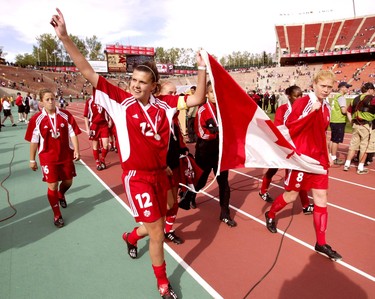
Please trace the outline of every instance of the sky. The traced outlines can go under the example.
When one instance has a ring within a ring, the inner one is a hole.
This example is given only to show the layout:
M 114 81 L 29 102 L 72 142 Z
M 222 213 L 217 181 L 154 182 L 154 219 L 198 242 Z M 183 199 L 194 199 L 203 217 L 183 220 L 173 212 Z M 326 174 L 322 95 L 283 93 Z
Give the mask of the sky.
M 66 21 L 68 33 L 84 38 L 96 35 L 104 48 L 106 44 L 115 44 L 152 47 L 174 48 L 191 48 L 195 50 L 202 48 L 219 58 L 237 51 L 255 53 L 274 53 L 276 46 L 275 25 L 286 24 L 297 24 L 328 21 L 375 14 L 374 0 L 315 0 L 311 1 L 291 0 L 280 1 L 276 0 L 156 0 L 50 0 L 12 0 L 11 5 L 3 3 L 0 21 L 0 42 L 7 61 L 13 62 L 17 54 L 32 53 L 33 46 L 37 46 L 37 37 L 45 33 L 56 34 L 49 23 L 52 15 L 56 13 L 56 7 L 60 8 Z

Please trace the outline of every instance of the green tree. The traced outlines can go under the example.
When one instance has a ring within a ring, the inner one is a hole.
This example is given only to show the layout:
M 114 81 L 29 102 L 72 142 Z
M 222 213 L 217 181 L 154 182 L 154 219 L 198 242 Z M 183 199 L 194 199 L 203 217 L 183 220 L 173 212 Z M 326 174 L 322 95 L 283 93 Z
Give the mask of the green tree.
M 24 55 L 20 54 L 18 54 L 15 58 L 15 63 L 19 66 L 24 67 L 28 66 L 32 66 L 36 65 L 36 61 L 37 62 L 35 58 L 32 54 L 25 53 Z
M 98 40 L 97 35 L 96 37 L 95 35 L 90 38 L 87 38 L 85 39 L 86 43 L 86 47 L 89 53 L 88 57 L 90 61 L 91 60 L 104 60 L 104 56 L 101 49 L 102 49 L 102 45 Z

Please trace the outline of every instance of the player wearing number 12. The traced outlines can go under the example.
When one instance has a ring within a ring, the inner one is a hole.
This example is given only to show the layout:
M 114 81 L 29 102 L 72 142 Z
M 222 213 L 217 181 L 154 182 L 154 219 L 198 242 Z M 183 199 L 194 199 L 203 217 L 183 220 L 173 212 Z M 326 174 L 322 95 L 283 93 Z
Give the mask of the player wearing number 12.
M 136 228 L 130 233 L 124 233 L 123 238 L 127 245 L 130 258 L 137 258 L 137 241 L 148 235 L 150 239 L 149 246 L 149 251 L 159 293 L 165 299 L 176 299 L 177 295 L 172 288 L 166 274 L 166 264 L 164 258 L 164 226 L 167 209 L 167 193 L 169 186 L 166 170 L 167 154 L 173 116 L 178 110 L 201 104 L 204 100 L 206 75 L 204 59 L 197 54 L 198 76 L 197 92 L 192 96 L 177 96 L 169 95 L 157 98 L 151 94 L 157 86 L 159 75 L 155 63 L 147 62 L 135 66 L 130 83 L 130 92 L 125 91 L 117 86 L 113 85 L 103 77 L 99 76 L 81 53 L 67 33 L 65 21 L 61 11 L 57 9 L 58 15 L 52 15 L 51 24 L 73 62 L 83 75 L 92 85 L 96 89 L 95 96 L 95 102 L 105 109 L 112 119 L 116 127 L 120 161 L 123 172 L 122 180 L 130 208 L 136 221 L 143 224 Z

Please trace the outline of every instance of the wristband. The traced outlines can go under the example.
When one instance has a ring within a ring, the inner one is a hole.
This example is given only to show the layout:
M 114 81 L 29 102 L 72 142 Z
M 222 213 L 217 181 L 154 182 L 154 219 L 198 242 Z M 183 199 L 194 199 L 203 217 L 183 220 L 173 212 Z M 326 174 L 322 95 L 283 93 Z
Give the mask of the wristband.
M 204 66 L 198 66 L 198 70 L 206 70 L 206 67 Z
M 34 160 L 30 160 L 30 163 L 36 163 L 36 161 Z

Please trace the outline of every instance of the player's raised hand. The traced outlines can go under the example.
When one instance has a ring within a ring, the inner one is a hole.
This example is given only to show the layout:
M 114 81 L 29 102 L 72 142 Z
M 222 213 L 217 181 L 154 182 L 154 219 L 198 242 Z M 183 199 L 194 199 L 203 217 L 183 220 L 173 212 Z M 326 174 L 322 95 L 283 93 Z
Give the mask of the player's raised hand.
M 64 18 L 62 13 L 57 7 L 56 9 L 57 13 L 58 13 L 57 15 L 53 15 L 51 20 L 50 23 L 54 28 L 57 35 L 60 39 L 68 35 Z

